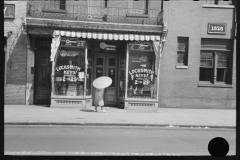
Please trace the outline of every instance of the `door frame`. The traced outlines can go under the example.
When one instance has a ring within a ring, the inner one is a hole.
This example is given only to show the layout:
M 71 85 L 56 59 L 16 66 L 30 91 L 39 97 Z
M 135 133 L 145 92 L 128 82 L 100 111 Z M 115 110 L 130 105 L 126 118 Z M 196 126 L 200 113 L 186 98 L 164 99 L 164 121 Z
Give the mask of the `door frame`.
M 102 53 L 95 53 L 93 59 L 94 59 L 93 66 L 93 80 L 96 79 L 96 69 L 97 67 L 96 62 L 96 58 L 99 57 L 103 57 L 104 59 L 103 63 L 104 63 L 103 75 L 107 75 L 108 74 L 107 72 L 108 68 L 112 68 L 110 67 L 109 67 L 107 59 L 112 57 L 116 58 L 116 62 L 115 67 L 116 68 L 115 75 L 115 93 L 116 97 L 115 98 L 115 102 L 114 106 L 118 105 L 117 104 L 118 98 L 118 69 L 119 69 L 118 65 L 119 55 L 115 53 L 106 53 L 100 52 Z M 94 98 L 95 88 L 93 87 L 92 86 L 93 100 Z M 106 89 L 104 92 L 104 101 L 106 98 Z

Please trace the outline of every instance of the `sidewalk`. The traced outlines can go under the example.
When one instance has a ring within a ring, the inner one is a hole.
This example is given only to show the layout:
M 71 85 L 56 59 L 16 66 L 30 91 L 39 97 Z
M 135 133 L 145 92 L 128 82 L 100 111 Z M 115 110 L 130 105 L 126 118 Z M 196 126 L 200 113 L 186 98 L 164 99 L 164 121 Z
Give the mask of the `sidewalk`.
M 189 109 L 167 108 L 159 108 L 158 110 L 152 111 L 141 112 L 136 110 L 127 110 L 109 107 L 103 107 L 108 112 L 104 113 L 98 112 L 93 112 L 94 107 L 82 108 L 51 108 L 42 106 L 30 105 L 32 106 L 22 105 L 4 105 L 4 120 L 5 124 L 34 124 L 38 125 L 42 124 L 75 125 L 108 125 L 131 126 L 146 126 L 181 127 L 199 127 L 222 128 L 236 128 L 236 110 L 210 109 Z

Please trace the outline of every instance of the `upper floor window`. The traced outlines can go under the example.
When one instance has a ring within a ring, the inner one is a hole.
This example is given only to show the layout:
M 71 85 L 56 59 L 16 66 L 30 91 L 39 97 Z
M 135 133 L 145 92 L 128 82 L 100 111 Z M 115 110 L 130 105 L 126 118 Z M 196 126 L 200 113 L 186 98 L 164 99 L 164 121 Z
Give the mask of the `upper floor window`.
M 231 80 L 232 74 L 232 55 L 231 44 L 232 46 L 231 40 L 211 39 L 202 39 L 202 43 L 200 57 L 200 66 L 199 81 L 202 82 L 208 82 L 214 84 L 224 83 L 227 84 L 231 84 L 232 78 Z
M 51 11 L 61 10 L 59 11 L 64 10 L 66 9 L 66 0 L 45 0 L 44 6 L 44 10 Z
M 186 37 L 178 37 L 177 41 L 178 41 L 177 57 L 177 66 L 187 66 L 188 64 L 188 38 Z
M 130 7 L 131 9 L 129 10 L 133 13 L 140 14 L 148 14 L 148 0 L 130 0 L 129 8 Z

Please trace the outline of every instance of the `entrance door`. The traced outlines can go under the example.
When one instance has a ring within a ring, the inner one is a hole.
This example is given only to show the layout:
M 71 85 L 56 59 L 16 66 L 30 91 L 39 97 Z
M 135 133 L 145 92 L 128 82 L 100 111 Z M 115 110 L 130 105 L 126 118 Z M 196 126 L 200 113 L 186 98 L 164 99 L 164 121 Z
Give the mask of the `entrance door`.
M 105 106 L 114 106 L 116 105 L 117 93 L 117 55 L 107 54 L 108 53 L 100 54 L 97 53 L 94 58 L 94 79 L 95 79 L 102 76 L 107 76 L 111 78 L 112 80 L 112 84 L 108 87 L 105 89 L 104 96 L 104 102 Z
M 48 50 L 38 50 L 36 51 L 35 64 L 35 82 L 34 103 L 37 104 L 50 104 L 51 90 L 51 72 L 50 53 L 50 49 Z

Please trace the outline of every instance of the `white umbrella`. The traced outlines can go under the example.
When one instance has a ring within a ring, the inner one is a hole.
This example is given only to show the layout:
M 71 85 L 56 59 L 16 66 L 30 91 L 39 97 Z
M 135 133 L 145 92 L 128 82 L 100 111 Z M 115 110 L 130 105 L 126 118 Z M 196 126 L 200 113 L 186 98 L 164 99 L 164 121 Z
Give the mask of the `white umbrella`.
M 93 81 L 93 85 L 94 87 L 99 89 L 106 88 L 112 84 L 112 79 L 110 77 L 104 76 L 100 76 L 102 77 L 99 77 Z

